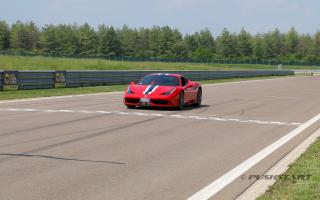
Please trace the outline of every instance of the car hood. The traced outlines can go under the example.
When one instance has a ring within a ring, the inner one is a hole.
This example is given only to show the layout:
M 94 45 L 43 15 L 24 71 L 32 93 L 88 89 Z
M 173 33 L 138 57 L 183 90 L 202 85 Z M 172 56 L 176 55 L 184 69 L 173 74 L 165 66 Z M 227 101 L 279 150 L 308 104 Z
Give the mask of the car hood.
M 171 90 L 177 87 L 172 86 L 168 86 L 150 85 L 141 85 L 133 84 L 135 85 L 130 85 L 130 89 L 136 94 L 145 95 L 160 95 Z

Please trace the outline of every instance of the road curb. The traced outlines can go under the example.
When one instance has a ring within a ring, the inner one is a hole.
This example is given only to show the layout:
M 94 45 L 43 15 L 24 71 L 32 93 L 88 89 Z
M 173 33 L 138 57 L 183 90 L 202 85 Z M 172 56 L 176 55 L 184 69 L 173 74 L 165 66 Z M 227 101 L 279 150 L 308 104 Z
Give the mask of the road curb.
M 306 139 L 296 147 L 268 171 L 264 174 L 266 175 L 271 174 L 279 175 L 285 173 L 288 169 L 290 164 L 294 163 L 317 139 L 320 135 L 320 128 L 319 128 Z M 274 179 L 260 179 L 253 184 L 245 191 L 238 197 L 237 196 L 236 200 L 254 200 L 266 192 L 270 186 L 271 186 L 277 181 Z

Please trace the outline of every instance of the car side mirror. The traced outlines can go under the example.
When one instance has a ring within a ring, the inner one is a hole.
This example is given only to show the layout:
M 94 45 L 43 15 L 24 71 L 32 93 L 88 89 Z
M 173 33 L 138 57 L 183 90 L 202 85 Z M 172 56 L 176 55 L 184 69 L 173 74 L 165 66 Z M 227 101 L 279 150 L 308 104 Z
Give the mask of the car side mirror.
M 189 80 L 186 80 L 185 86 L 190 87 L 189 82 L 190 84 Z

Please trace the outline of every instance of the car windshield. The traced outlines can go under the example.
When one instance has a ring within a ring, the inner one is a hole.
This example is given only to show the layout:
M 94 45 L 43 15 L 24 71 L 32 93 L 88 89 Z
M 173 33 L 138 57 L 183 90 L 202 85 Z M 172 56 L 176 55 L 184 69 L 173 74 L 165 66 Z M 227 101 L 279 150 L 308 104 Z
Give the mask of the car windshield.
M 169 86 L 178 86 L 180 85 L 178 77 L 167 75 L 148 75 L 141 79 L 139 83 L 137 84 L 142 85 L 152 85 Z

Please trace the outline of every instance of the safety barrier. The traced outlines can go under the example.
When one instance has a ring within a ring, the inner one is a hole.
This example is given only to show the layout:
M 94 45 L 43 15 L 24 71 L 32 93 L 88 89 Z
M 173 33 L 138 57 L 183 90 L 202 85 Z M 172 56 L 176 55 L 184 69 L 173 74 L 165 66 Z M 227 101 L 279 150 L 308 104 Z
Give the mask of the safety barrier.
M 3 74 L 4 76 L 3 71 L 0 71 L 0 90 L 3 90 L 3 83 L 4 79 Z
M 198 81 L 203 80 L 225 79 L 230 78 L 241 78 L 265 76 L 277 76 L 294 75 L 294 71 L 275 71 L 269 70 L 247 71 L 175 71 L 151 71 L 153 70 L 145 71 L 109 71 L 106 70 L 102 71 L 0 71 L 0 90 L 5 86 L 16 86 L 19 90 L 40 89 L 54 88 L 58 86 L 61 87 L 79 87 L 107 85 L 126 84 L 133 81 L 137 81 L 142 77 L 148 74 L 155 73 L 173 73 L 182 74 L 187 78 Z
M 2 71 L 0 76 L 2 81 L 3 86 L 17 86 L 17 88 L 21 90 L 40 89 L 45 89 L 54 88 L 55 86 L 55 78 L 54 80 L 55 71 Z M 0 85 L 1 87 L 1 82 Z

